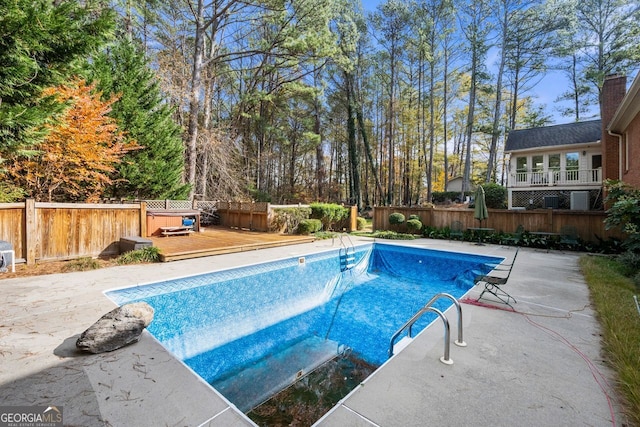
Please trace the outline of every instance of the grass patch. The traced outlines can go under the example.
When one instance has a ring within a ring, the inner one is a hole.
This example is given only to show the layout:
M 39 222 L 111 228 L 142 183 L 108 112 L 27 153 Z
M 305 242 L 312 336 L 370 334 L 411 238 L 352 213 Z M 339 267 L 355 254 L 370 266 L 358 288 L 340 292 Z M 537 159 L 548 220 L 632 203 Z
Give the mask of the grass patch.
M 150 263 L 159 262 L 159 248 L 154 246 L 144 247 L 144 248 L 127 252 L 124 253 L 117 258 L 116 262 L 120 265 L 139 263 Z
M 63 266 L 62 271 L 67 272 L 88 271 L 98 269 L 102 267 L 101 263 L 96 259 L 88 257 L 85 257 L 70 261 Z
M 640 426 L 640 371 L 639 367 L 640 343 L 640 315 L 637 310 L 632 296 L 639 291 L 631 279 L 624 276 L 624 265 L 608 257 L 583 256 L 580 260 L 580 265 L 590 290 L 591 296 L 602 328 L 604 349 L 613 368 L 617 372 L 619 388 L 626 401 L 625 411 L 633 425 Z

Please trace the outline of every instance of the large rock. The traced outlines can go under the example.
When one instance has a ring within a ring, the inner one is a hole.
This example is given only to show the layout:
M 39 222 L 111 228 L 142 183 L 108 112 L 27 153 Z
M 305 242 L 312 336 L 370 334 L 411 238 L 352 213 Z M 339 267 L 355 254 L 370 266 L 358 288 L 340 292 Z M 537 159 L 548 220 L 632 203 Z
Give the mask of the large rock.
M 76 348 L 93 353 L 100 353 L 112 351 L 137 341 L 144 328 L 148 326 L 153 319 L 154 311 L 152 307 L 144 302 L 139 302 L 124 305 L 115 309 L 101 317 L 98 321 L 81 334 L 76 343 Z

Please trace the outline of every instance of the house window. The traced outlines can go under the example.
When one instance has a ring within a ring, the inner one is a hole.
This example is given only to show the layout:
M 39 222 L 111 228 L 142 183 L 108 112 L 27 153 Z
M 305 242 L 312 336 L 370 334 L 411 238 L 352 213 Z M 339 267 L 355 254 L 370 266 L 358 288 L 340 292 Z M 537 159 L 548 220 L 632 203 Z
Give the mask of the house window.
M 542 155 L 536 155 L 532 157 L 532 171 L 535 172 L 543 172 L 544 168 L 543 157 Z
M 528 173 L 527 164 L 527 157 L 517 157 L 516 160 L 516 181 L 519 182 L 523 182 L 527 181 L 527 171 Z
M 578 174 L 579 168 L 579 152 L 572 152 L 570 153 L 566 153 L 566 166 L 567 180 L 571 181 L 575 181 L 579 178 Z
M 547 182 L 544 175 L 544 163 L 542 155 L 533 155 L 532 158 L 532 175 L 531 180 L 532 178 L 531 184 L 543 184 Z

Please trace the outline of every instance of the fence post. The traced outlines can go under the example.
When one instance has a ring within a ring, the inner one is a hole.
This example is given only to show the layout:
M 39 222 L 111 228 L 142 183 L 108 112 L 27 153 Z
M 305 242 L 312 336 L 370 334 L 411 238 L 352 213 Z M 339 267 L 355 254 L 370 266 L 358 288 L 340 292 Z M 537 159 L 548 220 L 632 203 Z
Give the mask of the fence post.
M 428 217 L 429 219 L 429 224 L 427 224 L 428 226 L 433 227 L 434 221 L 434 206 L 430 206 L 428 211 L 429 213 Z
M 27 265 L 34 264 L 36 259 L 37 235 L 36 218 L 35 203 L 35 199 L 25 199 L 25 256 Z
M 357 205 L 353 205 L 355 206 L 351 206 L 350 212 L 349 225 L 349 230 L 347 231 L 351 232 L 357 230 L 357 213 L 358 215 Z
M 255 201 L 252 200 L 251 204 L 250 213 L 249 228 L 252 232 L 254 229 L 253 224 L 253 220 L 255 205 Z
M 268 201 L 266 204 L 266 230 L 264 230 L 268 232 L 272 231 L 271 224 L 273 217 L 273 213 L 271 207 L 271 205 Z
M 147 237 L 147 215 L 146 202 L 142 201 L 144 202 L 140 202 L 140 208 L 139 212 L 140 212 L 139 218 L 140 222 L 139 232 L 141 237 Z

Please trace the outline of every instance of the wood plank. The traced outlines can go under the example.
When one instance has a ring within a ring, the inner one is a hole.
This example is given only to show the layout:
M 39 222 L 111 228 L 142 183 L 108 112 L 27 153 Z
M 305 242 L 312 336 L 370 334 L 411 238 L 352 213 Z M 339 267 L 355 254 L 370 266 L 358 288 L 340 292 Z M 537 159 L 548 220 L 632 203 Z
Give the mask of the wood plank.
M 208 227 L 203 231 L 194 233 L 188 236 L 175 236 L 170 239 L 154 236 L 148 237 L 160 250 L 160 259 L 164 262 L 199 257 L 238 252 L 310 242 L 316 239 L 312 236 L 282 235 L 273 233 L 255 232 L 243 230 L 235 230 L 219 227 Z

